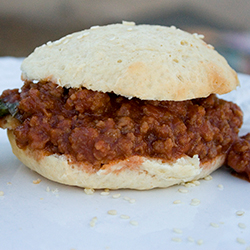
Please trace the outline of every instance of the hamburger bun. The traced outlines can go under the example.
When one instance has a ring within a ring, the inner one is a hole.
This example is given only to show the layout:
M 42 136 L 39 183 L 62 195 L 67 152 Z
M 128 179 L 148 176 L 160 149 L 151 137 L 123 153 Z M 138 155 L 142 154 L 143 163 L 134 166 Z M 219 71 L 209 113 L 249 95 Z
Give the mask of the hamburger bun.
M 72 34 L 52 43 L 50 42 L 38 48 L 22 62 L 22 79 L 31 81 L 50 80 L 63 87 L 70 88 L 85 87 L 94 91 L 109 92 L 130 98 L 135 97 L 146 100 L 171 100 L 178 101 L 206 97 L 212 93 L 219 94 L 224 94 L 236 88 L 239 83 L 236 72 L 228 64 L 225 59 L 214 50 L 212 46 L 207 45 L 197 33 L 193 35 L 176 28 L 151 25 L 136 25 L 125 22 L 121 24 L 116 24 L 93 28 Z
M 120 24 L 114 24 L 100 27 L 96 26 L 84 31 L 74 33 L 54 42 L 50 42 L 38 48 L 24 60 L 21 66 L 22 72 L 22 81 L 49 81 L 66 88 L 78 88 L 83 87 L 95 91 L 113 93 L 130 99 L 134 97 L 144 100 L 171 101 L 180 101 L 206 97 L 212 94 L 225 94 L 236 88 L 239 84 L 236 72 L 230 67 L 225 59 L 215 51 L 213 47 L 205 43 L 200 35 L 188 33 L 174 27 L 166 27 L 154 25 L 136 25 L 132 22 L 124 22 Z M 214 171 L 225 162 L 226 154 L 219 155 L 210 161 L 201 163 L 198 154 L 191 157 L 186 155 L 176 160 L 166 162 L 160 159 L 134 155 L 123 160 L 115 161 L 103 165 L 101 169 L 94 171 L 90 163 L 82 162 L 73 162 L 64 155 L 48 155 L 42 150 L 21 149 L 17 146 L 13 130 L 9 127 L 8 135 L 14 153 L 26 166 L 51 180 L 65 184 L 89 188 L 108 188 L 112 189 L 127 188 L 144 190 L 159 187 L 165 187 L 202 178 Z

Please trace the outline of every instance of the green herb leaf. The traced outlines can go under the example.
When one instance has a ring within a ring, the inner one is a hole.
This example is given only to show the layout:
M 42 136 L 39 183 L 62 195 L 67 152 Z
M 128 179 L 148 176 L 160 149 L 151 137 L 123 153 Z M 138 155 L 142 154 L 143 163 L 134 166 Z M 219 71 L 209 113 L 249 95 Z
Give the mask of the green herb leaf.
M 0 101 L 0 117 L 2 117 L 8 114 L 9 114 L 9 112 L 7 107 L 5 103 L 1 100 Z
M 19 104 L 18 102 L 12 103 L 10 103 L 6 102 L 8 103 L 3 102 L 0 98 L 0 117 L 3 117 L 9 114 L 10 114 L 14 117 L 17 113 L 18 112 L 18 108 L 17 108 Z

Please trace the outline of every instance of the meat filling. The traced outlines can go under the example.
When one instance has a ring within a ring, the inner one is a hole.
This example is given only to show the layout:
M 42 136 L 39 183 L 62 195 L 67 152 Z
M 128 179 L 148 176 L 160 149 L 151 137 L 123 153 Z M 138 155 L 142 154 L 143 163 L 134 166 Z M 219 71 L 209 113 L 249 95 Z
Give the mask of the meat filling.
M 248 134 L 237 139 L 232 146 L 228 154 L 227 160 L 227 164 L 237 172 L 237 173 L 245 175 L 246 179 L 250 180 L 250 133 L 248 133 Z
M 95 169 L 99 169 L 104 164 L 136 155 L 171 161 L 185 155 L 192 156 L 198 154 L 202 163 L 228 152 L 233 142 L 237 140 L 239 129 L 242 124 L 242 112 L 236 104 L 222 100 L 213 95 L 205 98 L 183 101 L 148 101 L 135 98 L 130 99 L 110 93 L 95 92 L 84 88 L 74 89 L 68 89 L 60 87 L 50 82 L 42 82 L 36 83 L 26 82 L 20 92 L 16 90 L 5 90 L 0 98 L 5 102 L 19 102 L 18 111 L 18 118 L 22 123 L 14 129 L 18 147 L 23 149 L 27 147 L 36 150 L 43 150 L 48 154 L 66 154 L 74 161 L 79 161 L 93 164 Z

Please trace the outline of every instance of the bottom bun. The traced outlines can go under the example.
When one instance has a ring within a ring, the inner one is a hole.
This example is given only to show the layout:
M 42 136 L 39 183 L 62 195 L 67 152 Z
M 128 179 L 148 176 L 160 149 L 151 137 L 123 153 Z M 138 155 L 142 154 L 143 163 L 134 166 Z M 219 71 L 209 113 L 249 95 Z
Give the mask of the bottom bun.
M 17 147 L 14 135 L 11 130 L 8 130 L 8 135 L 12 148 L 13 152 L 21 162 L 34 171 L 51 180 L 64 184 L 87 188 L 102 189 L 106 188 L 111 189 L 118 189 L 125 188 L 142 190 L 156 188 L 162 188 L 203 178 L 224 164 L 226 156 L 222 155 L 217 157 L 211 161 L 201 164 L 198 155 L 194 155 L 192 158 L 188 156 L 182 157 L 174 162 L 163 162 L 160 160 L 138 156 L 134 156 L 124 160 L 103 165 L 101 169 L 94 171 L 90 164 L 80 163 L 70 163 L 70 160 L 66 157 L 62 155 L 45 155 L 43 151 L 33 151 L 28 148 L 24 150 Z

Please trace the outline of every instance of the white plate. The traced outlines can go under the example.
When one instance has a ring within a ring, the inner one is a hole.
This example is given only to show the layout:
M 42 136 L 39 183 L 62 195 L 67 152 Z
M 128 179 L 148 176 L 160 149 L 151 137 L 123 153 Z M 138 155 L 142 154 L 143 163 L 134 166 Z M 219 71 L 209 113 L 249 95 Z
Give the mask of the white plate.
M 97 191 L 92 195 L 86 195 L 83 189 L 61 185 L 50 181 L 33 172 L 20 163 L 12 153 L 4 130 L 0 130 L 0 191 L 4 191 L 4 195 L 0 197 L 0 249 L 36 249 L 75 250 L 86 249 L 90 250 L 101 249 L 114 249 L 123 250 L 132 249 L 142 250 L 160 249 L 247 249 L 250 245 L 250 183 L 234 177 L 230 173 L 225 167 L 212 174 L 212 181 L 201 180 L 199 186 L 191 187 L 176 186 L 165 189 L 158 189 L 147 191 L 138 191 L 128 190 L 112 191 L 106 196 L 101 195 L 101 191 Z M 0 90 L 21 85 L 19 67 L 22 60 L 13 58 L 0 58 Z M 245 123 L 241 132 L 243 134 L 250 130 L 250 105 L 249 94 L 250 76 L 240 75 L 242 87 L 224 97 L 240 104 L 245 114 Z M 192 199 L 199 199 L 200 204 L 194 207 L 190 204 Z M 93 217 L 97 217 L 94 228 L 90 225 Z M 118 213 L 114 215 L 108 214 L 108 210 L 114 210 Z M 181 188 L 187 189 L 187 194 L 177 191 Z M 120 215 L 129 215 L 130 219 L 121 219 Z M 38 184 L 32 183 L 39 178 L 42 181 Z M 119 198 L 113 198 L 113 194 L 120 194 Z M 177 200 L 181 200 L 181 204 L 173 204 Z M 139 225 L 132 225 L 130 221 L 135 221 Z M 236 213 L 242 211 L 242 216 Z

